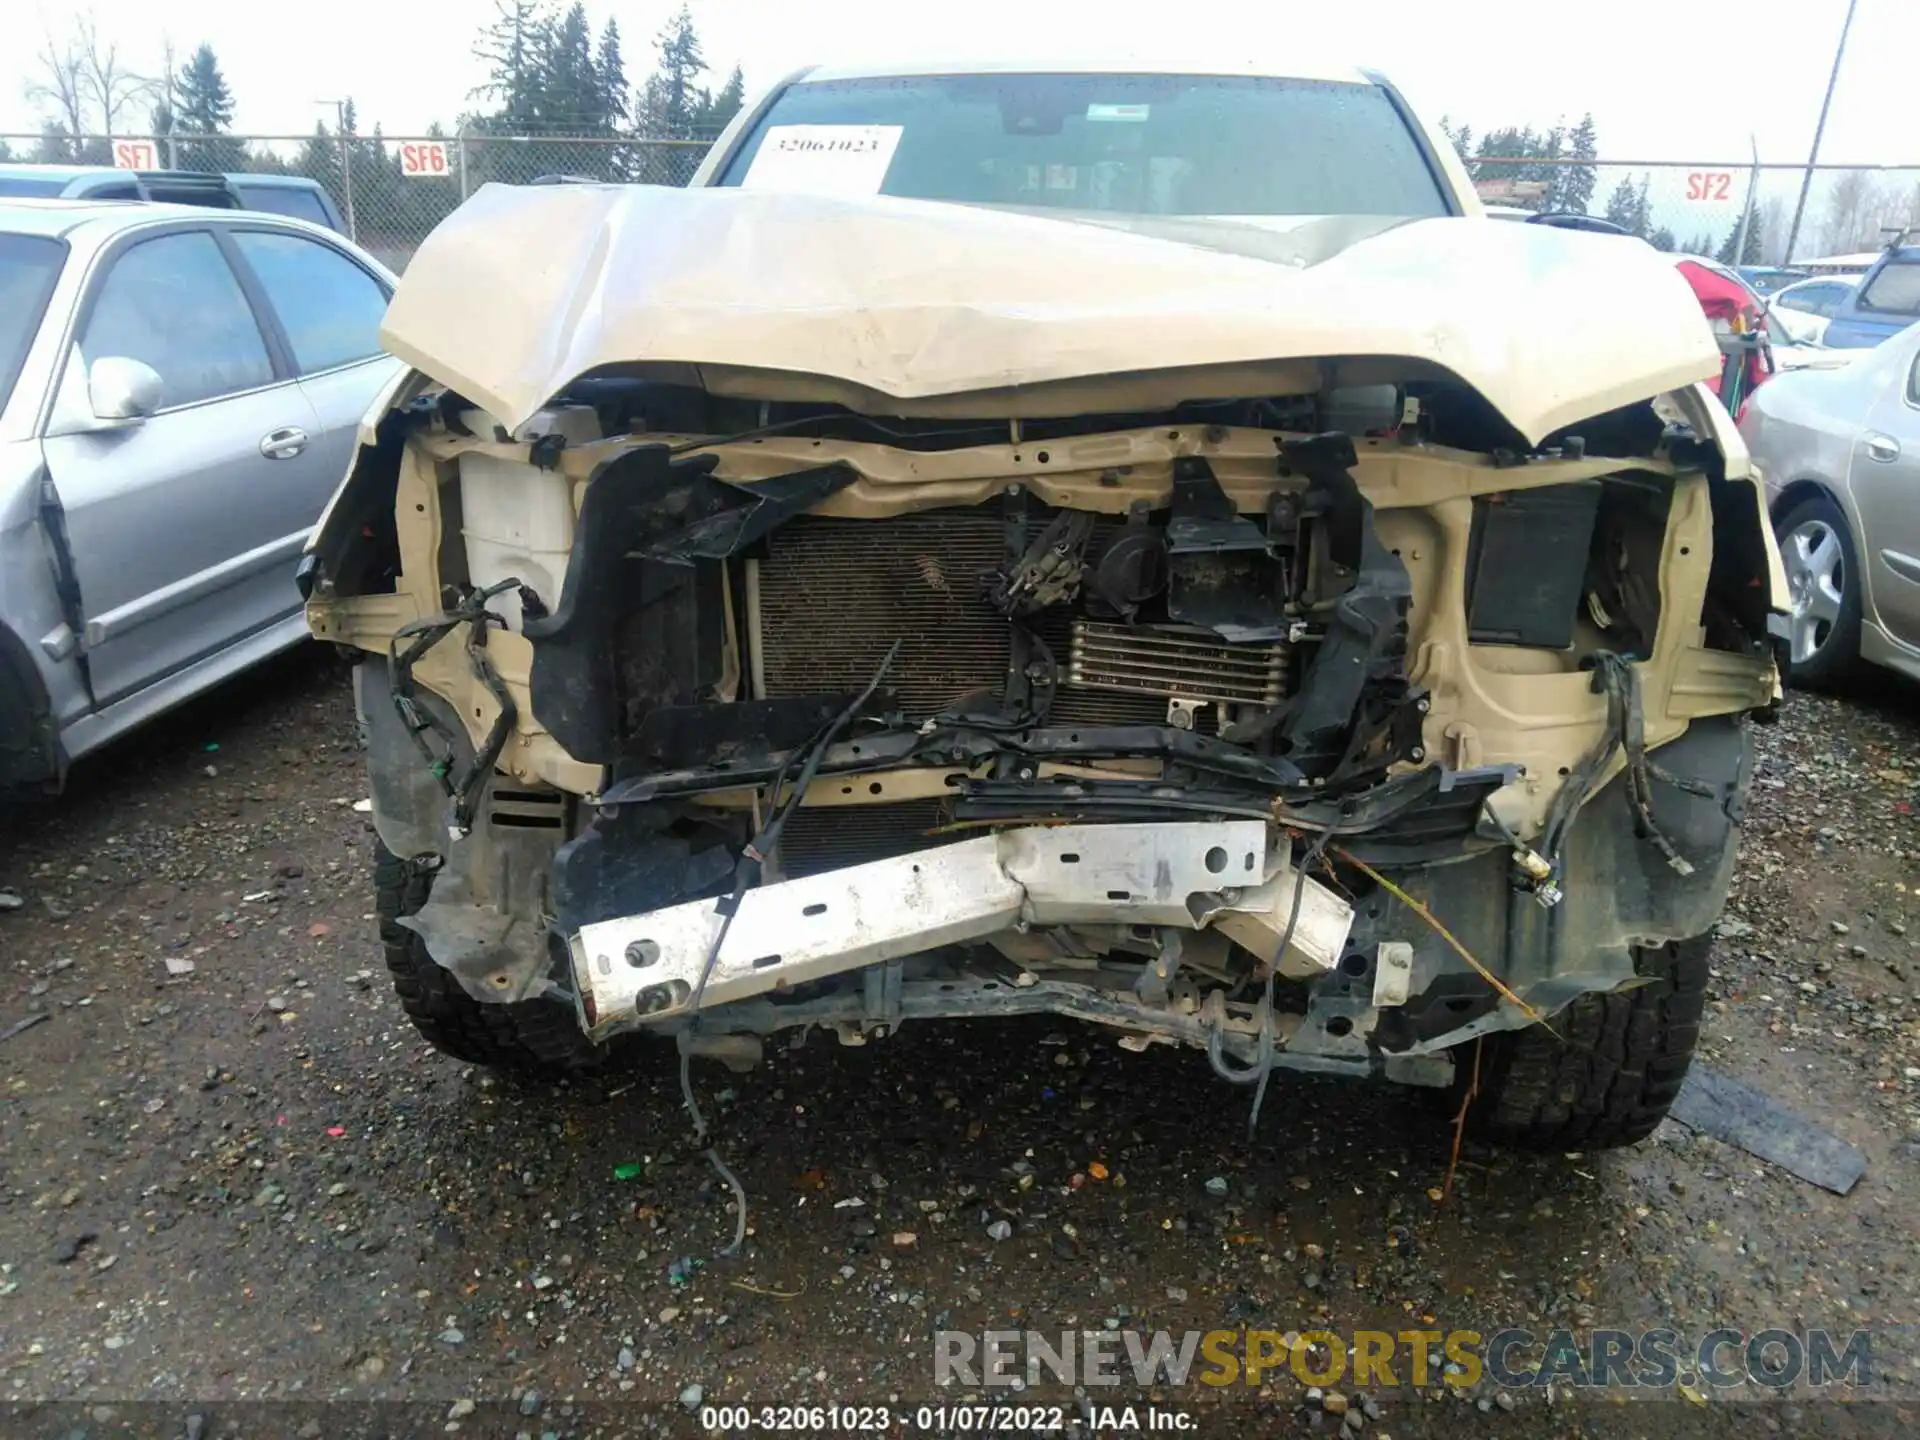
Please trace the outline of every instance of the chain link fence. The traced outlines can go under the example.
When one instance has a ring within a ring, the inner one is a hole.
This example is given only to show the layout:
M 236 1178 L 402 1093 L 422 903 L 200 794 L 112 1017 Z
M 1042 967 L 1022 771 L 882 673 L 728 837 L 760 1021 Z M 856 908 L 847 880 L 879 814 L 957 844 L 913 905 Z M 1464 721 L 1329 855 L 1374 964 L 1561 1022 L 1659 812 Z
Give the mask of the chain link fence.
M 1652 161 L 1580 164 L 1524 157 L 1484 157 L 1468 162 L 1478 190 L 1486 204 L 1533 210 L 1580 210 L 1615 221 L 1667 250 L 1711 256 L 1734 263 L 1778 266 L 1830 260 L 1878 251 L 1901 229 L 1920 229 L 1920 166 L 1868 166 L 1822 163 L 1809 172 L 1805 165 Z M 1740 256 L 1733 247 L 1751 196 L 1752 207 Z M 1795 236 L 1795 208 L 1802 210 Z
M 357 241 L 399 271 L 431 229 L 476 188 L 491 181 L 522 184 L 557 176 L 616 182 L 685 185 L 716 136 L 624 137 L 466 133 L 457 137 L 215 136 L 154 140 L 94 137 L 60 143 L 55 155 L 38 135 L 0 135 L 0 156 L 96 164 L 304 175 L 319 182 L 333 197 Z M 1487 203 L 1529 210 L 1581 210 L 1615 220 L 1665 249 L 1767 265 L 1787 264 L 1789 237 L 1807 166 L 1684 161 L 1586 163 L 1529 157 L 1480 157 L 1467 163 Z M 1791 259 L 1800 263 L 1879 250 L 1893 230 L 1920 226 L 1920 164 L 1891 167 L 1823 163 L 1812 170 Z M 1732 248 L 1751 194 L 1752 207 L 1740 256 Z
M 87 137 L 62 143 L 51 156 L 41 136 L 0 134 L 0 142 L 16 161 L 53 160 L 59 163 L 305 176 L 318 182 L 333 198 L 355 240 L 394 270 L 401 271 L 426 235 L 473 191 L 488 182 L 523 184 L 558 177 L 608 182 L 686 185 L 713 142 L 714 134 L 659 138 L 547 135 L 492 135 L 372 137 L 262 136 L 172 137 L 168 139 Z

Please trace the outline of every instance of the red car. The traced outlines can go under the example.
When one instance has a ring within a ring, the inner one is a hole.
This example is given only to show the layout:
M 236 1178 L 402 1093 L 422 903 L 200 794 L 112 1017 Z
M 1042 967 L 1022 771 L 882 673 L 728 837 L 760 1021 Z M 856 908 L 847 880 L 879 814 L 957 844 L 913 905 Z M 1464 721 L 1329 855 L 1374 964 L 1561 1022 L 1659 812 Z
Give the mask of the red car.
M 1725 362 L 1721 375 L 1707 383 L 1737 417 L 1756 388 L 1775 373 L 1768 339 L 1765 301 L 1733 270 L 1705 257 L 1687 256 L 1678 259 L 1677 268 L 1693 289 L 1720 342 Z

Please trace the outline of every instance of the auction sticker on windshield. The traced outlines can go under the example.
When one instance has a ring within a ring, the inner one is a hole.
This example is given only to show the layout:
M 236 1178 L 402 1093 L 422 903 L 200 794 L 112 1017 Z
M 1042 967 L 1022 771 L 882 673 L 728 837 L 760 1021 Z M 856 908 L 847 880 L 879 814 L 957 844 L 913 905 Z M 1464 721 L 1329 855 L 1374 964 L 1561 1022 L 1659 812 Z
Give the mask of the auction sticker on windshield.
M 805 124 L 769 127 L 742 182 L 744 188 L 835 195 L 875 195 L 880 189 L 902 134 L 902 126 Z

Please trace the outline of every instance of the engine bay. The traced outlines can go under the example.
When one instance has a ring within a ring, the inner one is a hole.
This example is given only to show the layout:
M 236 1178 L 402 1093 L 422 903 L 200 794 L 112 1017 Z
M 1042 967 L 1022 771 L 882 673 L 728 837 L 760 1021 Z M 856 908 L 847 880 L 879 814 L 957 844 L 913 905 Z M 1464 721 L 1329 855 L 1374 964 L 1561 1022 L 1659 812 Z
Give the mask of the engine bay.
M 434 898 L 406 923 L 474 996 L 568 998 L 596 1042 L 634 1028 L 738 1036 L 823 1024 L 851 1042 L 913 1016 L 1050 1008 L 1247 1060 L 1278 1045 L 1306 1063 L 1375 1070 L 1394 1053 L 1426 1084 L 1445 1078 L 1437 1057 L 1463 1029 L 1630 976 L 1632 934 L 1684 926 L 1714 885 L 1595 897 L 1573 817 L 1605 791 L 1649 864 L 1692 875 L 1718 822 L 1619 780 L 1698 717 L 1764 707 L 1772 686 L 1765 597 L 1742 583 L 1740 502 L 1714 499 L 1716 450 L 1680 419 L 1643 405 L 1528 449 L 1459 393 L 1369 392 L 1057 421 L 882 422 L 829 407 L 722 402 L 675 387 L 587 382 L 512 435 L 448 391 L 428 390 L 387 417 L 394 540 L 385 569 L 315 549 L 315 632 L 386 656 L 363 680 L 383 843 L 436 869 Z M 1388 870 L 1414 886 L 1472 963 L 1383 906 Z M 1532 1001 L 1505 986 L 1516 952 L 1541 945 L 1568 958 L 1538 967 Z M 1568 918 L 1567 933 L 1526 940 L 1501 895 Z M 1258 843 L 1218 843 L 1241 825 Z

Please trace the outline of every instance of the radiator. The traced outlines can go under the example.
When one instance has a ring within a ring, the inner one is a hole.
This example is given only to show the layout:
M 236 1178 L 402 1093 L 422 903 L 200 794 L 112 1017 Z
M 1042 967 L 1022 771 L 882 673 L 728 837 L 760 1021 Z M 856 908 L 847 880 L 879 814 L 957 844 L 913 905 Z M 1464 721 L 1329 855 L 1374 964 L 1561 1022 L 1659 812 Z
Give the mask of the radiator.
M 1008 527 L 997 504 L 870 520 L 802 516 L 772 534 L 760 569 L 761 647 L 769 697 L 854 691 L 865 687 L 896 637 L 904 642 L 886 683 L 910 716 L 922 717 L 953 706 L 971 693 L 1002 694 L 1010 657 L 1010 624 L 985 600 L 986 579 L 1008 562 Z M 1061 683 L 1049 717 L 1054 724 L 1166 725 L 1170 699 L 1205 704 L 1207 729 L 1214 730 L 1221 705 L 1270 706 L 1283 699 L 1287 678 L 1287 648 L 1279 645 L 1231 645 L 1206 632 L 1180 627 L 1099 621 L 1072 614 L 1062 606 L 1029 622 L 1056 659 Z M 1109 521 L 1095 533 L 1095 550 L 1118 529 Z M 1045 521 L 1029 520 L 1029 536 Z
M 897 637 L 904 642 L 886 683 L 910 715 L 924 716 L 952 706 L 971 692 L 1002 690 L 1009 653 L 1008 624 L 982 598 L 982 578 L 1006 564 L 1003 520 L 993 508 L 934 511 L 874 521 L 802 516 L 772 533 L 760 571 L 763 657 L 768 697 L 862 690 Z
M 896 856 L 969 837 L 964 834 L 929 834 L 952 819 L 945 800 L 925 799 L 870 805 L 804 806 L 793 813 L 783 830 L 779 850 L 780 870 L 789 879 Z

